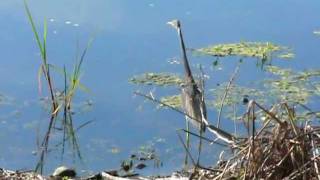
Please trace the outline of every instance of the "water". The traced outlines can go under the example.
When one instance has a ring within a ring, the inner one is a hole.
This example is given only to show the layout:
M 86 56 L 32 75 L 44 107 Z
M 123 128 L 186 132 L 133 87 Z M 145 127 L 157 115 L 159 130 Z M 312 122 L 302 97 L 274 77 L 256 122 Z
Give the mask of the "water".
M 147 168 L 147 173 L 151 174 L 164 173 L 181 167 L 184 154 L 175 132 L 177 128 L 184 127 L 183 116 L 168 110 L 157 110 L 155 105 L 145 102 L 142 98 L 132 96 L 136 89 L 143 89 L 128 83 L 128 79 L 133 75 L 148 72 L 182 72 L 181 65 L 171 65 L 168 60 L 179 56 L 179 49 L 176 32 L 165 23 L 176 18 L 182 21 L 187 47 L 203 47 L 217 43 L 238 42 L 242 40 L 251 41 L 269 41 L 293 48 L 297 57 L 292 61 L 275 62 L 280 65 L 296 69 L 319 68 L 319 38 L 311 32 L 319 30 L 320 2 L 315 0 L 305 1 L 294 0 L 274 1 L 253 1 L 237 2 L 204 0 L 196 4 L 192 1 L 134 1 L 98 0 L 93 2 L 82 0 L 77 1 L 65 0 L 47 1 L 35 0 L 28 2 L 37 25 L 40 29 L 44 18 L 48 19 L 48 56 L 51 63 L 61 67 L 65 64 L 70 70 L 75 59 L 77 42 L 82 49 L 91 37 L 95 38 L 83 67 L 82 81 L 92 92 L 88 94 L 80 91 L 76 97 L 77 104 L 90 99 L 94 103 L 91 111 L 75 116 L 75 120 L 78 125 L 89 120 L 95 121 L 91 124 L 79 131 L 80 145 L 84 157 L 85 165 L 77 163 L 79 169 L 97 171 L 119 167 L 121 160 L 128 158 L 132 152 L 142 146 L 154 141 L 164 165 L 161 169 Z M 39 97 L 37 75 L 40 63 L 40 57 L 24 9 L 23 3 L 19 0 L 1 0 L 0 5 L 0 23 L 2 24 L 0 36 L 1 61 L 0 70 L 0 93 L 8 97 L 7 104 L 0 105 L 0 137 L 1 143 L 0 154 L 0 167 L 15 169 L 29 169 L 34 167 L 38 157 L 32 154 L 36 149 L 37 127 L 45 127 L 48 119 L 46 114 L 38 103 Z M 214 74 L 209 70 L 213 59 L 192 57 L 192 64 L 202 63 L 211 77 L 210 83 L 220 83 L 228 79 L 236 63 L 226 61 L 223 65 L 223 71 Z M 264 77 L 262 72 L 255 67 L 255 62 L 247 62 L 239 75 L 238 82 L 244 84 Z M 50 172 L 60 163 L 59 153 L 52 153 L 47 162 L 46 174 Z M 209 148 L 206 153 L 207 165 L 215 159 L 214 151 Z M 156 96 L 168 94 L 168 90 L 155 89 Z M 58 77 L 56 86 L 62 87 L 62 82 Z M 170 88 L 169 93 L 177 94 L 178 90 Z M 210 110 L 209 117 L 216 117 L 216 113 Z M 69 157 L 65 163 L 72 164 Z

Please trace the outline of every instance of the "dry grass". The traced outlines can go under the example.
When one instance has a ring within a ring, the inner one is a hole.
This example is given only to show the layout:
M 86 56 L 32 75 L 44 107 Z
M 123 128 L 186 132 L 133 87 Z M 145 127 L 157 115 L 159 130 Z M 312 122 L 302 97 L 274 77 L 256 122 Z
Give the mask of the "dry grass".
M 308 122 L 301 122 L 299 123 L 295 121 L 295 110 L 284 103 L 275 105 L 271 110 L 267 110 L 254 101 L 250 101 L 247 112 L 243 117 L 248 129 L 249 135 L 245 138 L 238 139 L 238 143 L 233 148 L 234 155 L 228 159 L 221 161 L 211 170 L 201 169 L 195 172 L 195 177 L 201 176 L 206 179 L 223 179 L 227 178 L 242 179 L 320 179 L 319 169 L 320 161 L 319 155 L 320 139 L 320 127 L 312 125 Z M 254 128 L 258 110 L 266 115 L 262 127 L 258 129 Z

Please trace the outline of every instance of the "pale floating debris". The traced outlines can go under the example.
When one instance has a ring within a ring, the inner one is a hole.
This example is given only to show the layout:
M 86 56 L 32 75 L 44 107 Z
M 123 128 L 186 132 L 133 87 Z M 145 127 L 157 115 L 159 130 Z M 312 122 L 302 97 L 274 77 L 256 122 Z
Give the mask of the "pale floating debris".
M 155 7 L 155 4 L 151 3 L 150 2 L 149 7 Z
M 291 59 L 295 57 L 296 56 L 292 53 L 286 53 L 288 54 L 284 54 L 278 55 L 279 58 L 286 59 Z M 320 34 L 319 33 L 319 35 L 320 35 Z
M 176 58 L 171 58 L 166 61 L 170 64 L 180 64 L 180 61 Z
M 120 153 L 120 149 L 117 147 L 110 147 L 112 148 L 108 151 L 113 154 L 117 154 Z
M 74 27 L 78 27 L 81 26 L 77 23 L 74 23 L 73 25 Z
M 204 78 L 206 79 L 210 79 L 210 76 L 206 74 L 204 74 Z
M 167 141 L 163 138 L 159 138 L 155 140 L 157 141 L 155 142 L 164 143 Z
M 58 33 L 55 29 L 53 32 L 53 34 L 57 34 Z
M 320 30 L 317 30 L 312 32 L 316 35 L 320 35 Z
M 67 25 L 71 24 L 71 21 L 65 21 L 65 25 L 66 23 Z
M 38 153 L 38 151 L 34 150 L 32 151 L 31 152 L 32 155 L 37 155 Z
M 24 101 L 23 102 L 23 106 L 26 106 L 27 107 L 31 105 L 31 102 L 26 100 Z
M 48 20 L 51 22 L 55 22 L 55 19 L 51 18 Z

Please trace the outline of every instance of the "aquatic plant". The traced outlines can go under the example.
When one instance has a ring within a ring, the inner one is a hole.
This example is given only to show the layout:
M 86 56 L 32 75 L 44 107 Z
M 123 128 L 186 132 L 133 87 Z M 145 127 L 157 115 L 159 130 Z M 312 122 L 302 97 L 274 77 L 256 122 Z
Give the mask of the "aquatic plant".
M 50 138 L 54 132 L 52 130 L 62 130 L 63 134 L 61 142 L 56 145 L 56 147 L 62 144 L 62 152 L 61 157 L 63 157 L 65 150 L 65 143 L 69 141 L 74 154 L 74 158 L 76 155 L 81 161 L 82 159 L 80 149 L 76 135 L 76 132 L 80 129 L 92 122 L 93 121 L 88 121 L 84 123 L 77 128 L 74 127 L 72 106 L 73 98 L 75 94 L 77 89 L 86 89 L 80 82 L 81 73 L 81 69 L 85 56 L 90 45 L 92 41 L 90 40 L 88 44 L 75 64 L 72 74 L 68 75 L 66 68 L 65 66 L 62 71 L 64 79 L 64 87 L 62 91 L 57 90 L 53 85 L 53 79 L 51 75 L 51 69 L 59 69 L 59 68 L 49 63 L 47 57 L 46 42 L 47 44 L 47 24 L 45 19 L 43 29 L 43 42 L 41 40 L 26 1 L 26 0 L 24 2 L 26 12 L 34 34 L 41 55 L 42 63 L 38 73 L 39 89 L 40 93 L 42 88 L 41 79 L 41 73 L 45 77 L 48 88 L 49 86 L 50 102 L 51 106 L 49 106 L 50 112 L 50 118 L 47 130 L 41 144 L 39 148 L 40 153 L 40 157 L 35 169 L 41 173 L 43 172 L 43 168 L 46 155 L 47 155 L 49 146 Z M 43 98 L 44 102 L 49 100 L 49 98 Z M 62 115 L 59 113 L 62 112 Z
M 25 9 L 35 37 L 41 55 L 42 63 L 38 73 L 39 89 L 41 92 L 41 74 L 43 74 L 47 82 L 51 99 L 51 103 L 52 103 L 50 119 L 47 132 L 41 144 L 41 153 L 39 162 L 36 167 L 36 170 L 40 170 L 41 174 L 43 170 L 43 164 L 45 156 L 48 150 L 48 148 L 51 132 L 53 128 L 54 123 L 56 119 L 59 108 L 58 109 L 58 104 L 56 100 L 55 95 L 52 79 L 50 72 L 49 64 L 48 64 L 46 48 L 47 36 L 47 25 L 46 20 L 44 21 L 43 30 L 43 40 L 41 41 L 30 11 L 27 4 L 26 0 L 24 2 Z

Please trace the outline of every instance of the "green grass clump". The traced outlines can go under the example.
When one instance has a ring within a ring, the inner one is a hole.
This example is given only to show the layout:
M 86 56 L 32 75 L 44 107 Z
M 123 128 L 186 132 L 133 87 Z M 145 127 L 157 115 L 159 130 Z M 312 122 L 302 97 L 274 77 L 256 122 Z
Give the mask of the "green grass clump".
M 49 148 L 51 137 L 59 131 L 54 131 L 55 129 L 62 130 L 63 136 L 61 141 L 63 141 L 56 146 L 62 145 L 62 151 L 61 155 L 62 159 L 65 152 L 65 145 L 67 141 L 72 149 L 73 157 L 78 157 L 82 162 L 82 157 L 80 153 L 80 149 L 77 138 L 76 131 L 90 123 L 92 121 L 88 121 L 84 123 L 77 128 L 75 128 L 73 120 L 73 100 L 77 90 L 80 89 L 87 91 L 87 89 L 80 83 L 81 75 L 81 68 L 86 55 L 87 51 L 91 44 L 92 40 L 90 40 L 85 48 L 82 53 L 80 57 L 77 57 L 77 61 L 72 72 L 69 76 L 65 67 L 64 67 L 62 71 L 64 79 L 64 90 L 60 91 L 52 85 L 57 82 L 55 82 L 52 75 L 51 70 L 53 68 L 59 71 L 59 68 L 49 63 L 47 57 L 47 25 L 46 20 L 44 20 L 43 31 L 43 36 L 41 37 L 36 27 L 30 10 L 25 0 L 24 2 L 25 10 L 41 55 L 41 66 L 39 69 L 38 77 L 39 85 L 39 90 L 41 90 L 42 85 L 41 80 L 43 75 L 45 79 L 49 90 L 49 94 L 50 98 L 48 98 L 51 105 L 49 108 L 50 112 L 49 124 L 39 148 L 40 155 L 39 160 L 36 166 L 35 170 L 41 172 L 42 174 L 43 170 L 45 159 L 49 151 Z

